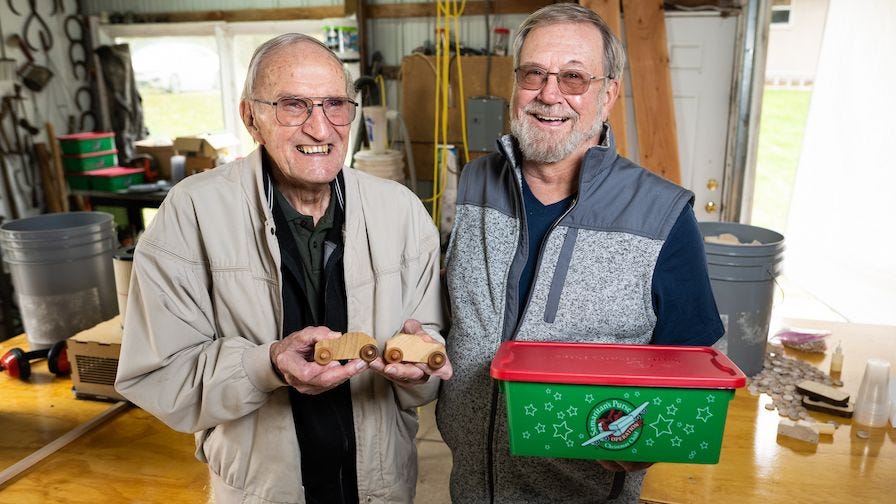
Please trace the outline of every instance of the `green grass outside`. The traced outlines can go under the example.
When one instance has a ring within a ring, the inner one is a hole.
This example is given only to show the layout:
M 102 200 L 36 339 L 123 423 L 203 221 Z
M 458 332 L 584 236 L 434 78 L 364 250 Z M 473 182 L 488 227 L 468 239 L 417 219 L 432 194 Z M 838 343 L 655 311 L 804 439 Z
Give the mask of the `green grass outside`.
M 220 92 L 216 91 L 207 92 L 169 93 L 161 90 L 143 87 L 140 91 L 143 101 L 144 121 L 149 131 L 150 137 L 157 138 L 167 137 L 173 139 L 179 136 L 186 136 L 206 132 L 221 132 L 224 128 L 224 123 Z
M 785 234 L 793 188 L 798 165 L 811 95 L 811 91 L 801 90 L 765 89 L 763 97 L 758 145 L 757 162 L 751 222 L 754 225 L 778 231 Z

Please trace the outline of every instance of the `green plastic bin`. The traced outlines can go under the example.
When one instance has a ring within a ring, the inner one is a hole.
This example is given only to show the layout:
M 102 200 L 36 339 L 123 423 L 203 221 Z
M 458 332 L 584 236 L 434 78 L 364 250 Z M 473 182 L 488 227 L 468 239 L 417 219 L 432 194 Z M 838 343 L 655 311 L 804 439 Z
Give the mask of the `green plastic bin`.
M 709 347 L 693 347 L 508 341 L 501 345 L 491 365 L 491 376 L 500 381 L 506 404 L 511 455 L 560 458 L 713 464 L 719 460 L 729 400 L 733 399 L 735 389 L 744 386 L 746 377 L 736 365 L 722 353 Z
M 104 168 L 114 167 L 118 164 L 117 155 L 117 149 L 110 150 L 85 154 L 69 155 L 62 156 L 64 170 L 67 172 L 82 172 Z
M 117 191 L 126 189 L 132 185 L 139 184 L 144 181 L 144 170 L 140 168 L 136 168 L 118 167 L 114 167 L 94 170 L 78 174 L 67 174 L 66 178 L 71 189 L 78 190 Z
M 63 155 L 72 155 L 85 154 L 112 150 L 115 148 L 114 137 L 114 133 L 110 132 L 84 132 L 67 135 L 62 135 L 57 137 Z

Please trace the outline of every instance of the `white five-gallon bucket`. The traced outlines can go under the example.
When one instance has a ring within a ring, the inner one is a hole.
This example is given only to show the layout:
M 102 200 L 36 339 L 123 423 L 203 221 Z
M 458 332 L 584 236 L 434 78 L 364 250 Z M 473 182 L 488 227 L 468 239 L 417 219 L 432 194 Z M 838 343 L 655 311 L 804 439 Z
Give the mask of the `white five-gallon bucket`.
M 403 183 L 405 179 L 403 158 L 402 153 L 396 150 L 387 150 L 382 153 L 377 153 L 367 150 L 362 150 L 354 153 L 354 168 L 379 177 L 397 181 Z
M 746 375 L 751 376 L 762 370 L 769 330 L 774 291 L 774 279 L 780 273 L 784 247 L 784 237 L 780 233 L 759 227 L 736 223 L 716 222 L 699 222 L 699 227 L 704 237 L 729 233 L 737 237 L 741 244 L 715 243 L 704 243 L 707 260 L 709 277 L 717 306 L 726 330 L 724 336 L 715 346 L 726 354 Z M 751 244 L 754 240 L 760 243 Z
M 72 212 L 41 215 L 7 222 L 0 226 L 0 244 L 4 262 L 8 265 L 27 337 L 31 349 L 42 349 L 115 316 L 118 310 L 112 259 L 117 242 L 112 214 L 100 212 Z

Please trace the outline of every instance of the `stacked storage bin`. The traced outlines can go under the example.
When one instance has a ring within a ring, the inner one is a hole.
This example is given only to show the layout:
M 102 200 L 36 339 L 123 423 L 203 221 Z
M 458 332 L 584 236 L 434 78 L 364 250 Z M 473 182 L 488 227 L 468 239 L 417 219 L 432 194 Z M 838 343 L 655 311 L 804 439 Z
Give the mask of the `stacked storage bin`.
M 142 183 L 144 178 L 143 170 L 139 168 L 128 168 L 118 166 L 117 151 L 114 147 L 114 132 L 83 132 L 58 137 L 62 153 L 63 165 L 70 188 L 74 190 L 87 190 L 114 191 L 126 189 L 131 185 Z

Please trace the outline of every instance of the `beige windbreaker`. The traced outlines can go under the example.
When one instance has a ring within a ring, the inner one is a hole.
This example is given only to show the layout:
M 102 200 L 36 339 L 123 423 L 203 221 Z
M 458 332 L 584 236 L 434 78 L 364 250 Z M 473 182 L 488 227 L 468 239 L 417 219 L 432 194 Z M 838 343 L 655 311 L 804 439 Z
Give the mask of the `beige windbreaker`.
M 197 459 L 207 462 L 218 501 L 228 496 L 244 502 L 304 503 L 298 445 L 285 383 L 274 373 L 269 358 L 269 347 L 281 334 L 283 314 L 279 249 L 263 185 L 260 150 L 248 157 L 185 179 L 174 186 L 136 247 L 116 388 L 121 394 L 177 431 L 195 433 Z M 344 274 L 347 294 L 348 330 L 372 333 L 381 346 L 410 318 L 419 319 L 430 334 L 439 339 L 442 320 L 439 275 L 439 236 L 420 200 L 402 185 L 347 168 L 343 169 L 345 184 Z M 410 389 L 400 388 L 369 369 L 350 380 L 356 434 L 358 486 L 360 502 L 412 502 L 417 474 L 415 439 L 417 425 L 416 407 L 435 399 L 438 379 Z

